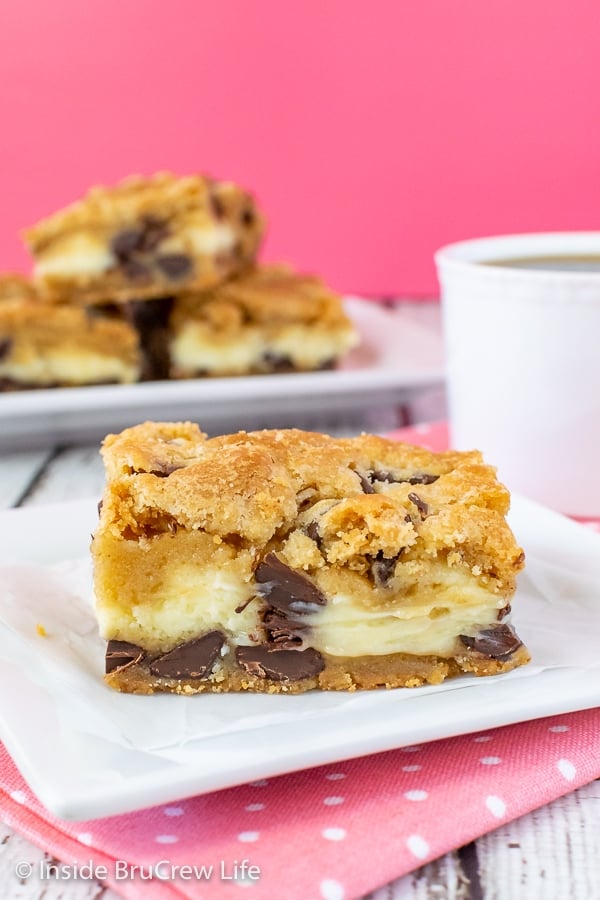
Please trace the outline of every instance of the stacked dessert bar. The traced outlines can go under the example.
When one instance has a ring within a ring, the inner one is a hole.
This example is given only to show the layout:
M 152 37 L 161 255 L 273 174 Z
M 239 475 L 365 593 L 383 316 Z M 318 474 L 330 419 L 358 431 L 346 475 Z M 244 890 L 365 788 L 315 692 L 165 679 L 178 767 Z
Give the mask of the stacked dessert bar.
M 353 325 L 343 311 L 341 300 L 317 278 L 297 274 L 287 267 L 259 265 L 257 259 L 265 222 L 252 197 L 235 184 L 200 176 L 179 177 L 161 172 L 149 178 L 131 177 L 112 188 L 95 187 L 82 199 L 35 225 L 24 234 L 34 260 L 32 279 L 6 275 L 0 279 L 0 387 L 5 389 L 131 382 L 145 380 L 312 370 L 331 367 L 358 340 Z

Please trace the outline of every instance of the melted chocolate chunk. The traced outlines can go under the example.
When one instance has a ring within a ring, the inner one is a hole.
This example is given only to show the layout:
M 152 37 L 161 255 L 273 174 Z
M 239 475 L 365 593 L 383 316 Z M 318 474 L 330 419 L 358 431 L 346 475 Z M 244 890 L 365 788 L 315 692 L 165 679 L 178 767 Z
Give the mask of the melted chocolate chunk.
M 321 545 L 322 537 L 320 533 L 319 526 L 317 521 L 313 521 L 307 525 L 305 531 L 307 536 L 316 543 L 319 548 Z
M 493 659 L 504 660 L 510 656 L 523 645 L 510 624 L 503 624 L 492 628 L 480 630 L 475 636 L 459 635 L 460 639 L 465 646 L 480 656 Z
M 151 470 L 147 473 L 161 478 L 168 477 L 174 472 L 185 467 L 182 465 L 177 465 L 164 463 L 160 465 L 160 467 Z
M 12 347 L 13 343 L 12 339 L 8 338 L 0 338 L 0 360 L 1 360 L 7 357 Z
M 304 650 L 278 649 L 270 649 L 258 646 L 245 646 L 236 648 L 236 660 L 239 666 L 249 674 L 259 678 L 266 678 L 279 682 L 300 681 L 317 675 L 324 669 L 324 662 L 319 652 L 312 648 L 308 648 Z
M 169 334 L 169 324 L 173 301 L 172 296 L 149 300 L 132 300 L 124 305 L 126 317 L 137 332 L 143 359 L 141 377 L 141 381 L 162 380 L 169 378 L 170 368 L 170 357 L 168 348 Z
M 143 231 L 140 227 L 133 229 L 126 229 L 116 234 L 111 243 L 111 247 L 112 251 L 119 261 L 124 262 L 128 260 L 135 252 L 141 249 Z
M 372 562 L 370 569 L 373 582 L 375 587 L 382 588 L 388 587 L 390 581 L 393 576 L 398 557 L 384 557 L 381 550 Z
M 295 366 L 290 357 L 267 351 L 267 352 L 263 354 L 263 363 L 273 372 L 285 373 L 290 372 L 295 372 L 297 367 Z
M 265 628 L 268 644 L 283 649 L 290 649 L 301 646 L 303 642 L 302 632 L 306 632 L 306 626 L 299 621 L 289 618 L 286 614 L 279 610 L 270 608 L 263 614 L 263 621 Z
M 424 501 L 416 494 L 416 493 L 412 492 L 408 494 L 408 499 L 416 506 L 420 513 L 423 518 L 428 514 L 429 509 L 428 504 Z
M 123 641 L 114 640 L 110 640 L 107 645 L 105 663 L 105 670 L 106 674 L 132 666 L 142 661 L 146 655 L 144 650 L 135 644 Z
M 149 253 L 155 250 L 158 246 L 169 234 L 169 229 L 166 223 L 152 216 L 148 216 L 143 219 L 143 227 L 141 239 L 139 247 L 143 252 Z
M 375 491 L 369 478 L 360 471 L 355 472 L 359 479 L 364 494 L 374 494 Z
M 169 678 L 204 678 L 210 674 L 226 638 L 220 631 L 211 631 L 201 637 L 192 640 L 178 646 L 158 658 L 153 660 L 149 667 L 151 673 L 157 676 Z
M 422 484 L 427 485 L 431 484 L 438 480 L 440 476 L 432 474 L 426 473 L 416 473 L 409 478 L 400 480 L 403 482 L 407 482 L 412 485 Z
M 511 605 L 509 602 L 507 605 L 497 611 L 497 616 L 498 622 L 510 615 L 511 611 Z
M 255 573 L 255 578 L 259 585 L 258 590 L 271 607 L 286 612 L 292 611 L 297 614 L 313 613 L 318 607 L 326 605 L 327 601 L 324 596 L 308 577 L 302 573 L 292 569 L 284 563 L 273 553 L 269 553 L 259 565 Z
M 254 211 L 250 208 L 245 208 L 241 215 L 241 220 L 242 224 L 246 227 L 250 227 L 254 224 L 255 220 L 255 216 Z
M 192 267 L 192 263 L 189 257 L 184 254 L 169 254 L 157 257 L 156 263 L 159 269 L 171 280 L 177 280 L 182 278 L 190 272 Z

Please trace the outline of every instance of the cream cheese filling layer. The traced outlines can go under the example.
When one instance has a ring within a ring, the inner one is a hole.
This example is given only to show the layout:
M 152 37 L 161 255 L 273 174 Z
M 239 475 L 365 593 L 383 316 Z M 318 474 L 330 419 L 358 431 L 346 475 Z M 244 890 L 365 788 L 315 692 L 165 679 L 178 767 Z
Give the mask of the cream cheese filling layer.
M 305 644 L 331 656 L 352 657 L 376 656 L 397 653 L 451 657 L 459 650 L 457 639 L 460 634 L 475 634 L 480 628 L 492 626 L 497 620 L 497 613 L 507 600 L 489 592 L 472 577 L 449 570 L 447 583 L 425 586 L 405 603 L 399 598 L 394 609 L 368 608 L 349 596 L 341 594 L 328 598 L 327 603 L 316 612 L 294 617 L 295 621 L 308 629 L 301 631 Z M 225 631 L 232 644 L 249 645 L 261 639 L 263 602 L 251 599 L 257 594 L 248 563 L 241 578 L 239 564 L 234 560 L 230 564 L 212 567 L 180 565 L 162 575 L 153 595 L 134 600 L 129 609 L 112 604 L 98 603 L 97 614 L 103 635 L 133 642 L 150 649 L 167 649 L 213 629 Z
M 91 275 L 103 273 L 116 265 L 117 261 L 106 244 L 87 235 L 75 234 L 56 241 L 43 255 L 36 263 L 34 271 L 36 276 L 66 276 Z
M 263 367 L 265 354 L 284 357 L 300 368 L 314 368 L 338 357 L 355 344 L 355 336 L 351 330 L 328 333 L 305 326 L 293 326 L 282 328 L 278 334 L 273 336 L 266 335 L 258 328 L 248 327 L 240 336 L 228 337 L 217 335 L 203 325 L 191 322 L 181 328 L 170 344 L 170 352 L 173 365 L 178 373 L 192 375 L 202 370 L 214 373 L 239 373 Z
M 62 383 L 77 385 L 114 381 L 121 383 L 133 383 L 139 378 L 139 366 L 125 363 L 120 357 L 80 351 L 73 353 L 64 353 L 56 352 L 38 356 L 23 362 L 7 361 L 0 363 L 0 377 L 5 377 L 21 383 L 40 384 Z

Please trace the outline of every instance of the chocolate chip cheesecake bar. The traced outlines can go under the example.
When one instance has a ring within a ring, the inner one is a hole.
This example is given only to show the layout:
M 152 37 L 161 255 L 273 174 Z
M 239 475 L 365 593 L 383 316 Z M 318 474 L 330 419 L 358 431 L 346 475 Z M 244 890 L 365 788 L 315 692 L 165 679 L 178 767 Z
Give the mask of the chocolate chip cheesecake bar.
M 344 311 L 341 298 L 333 292 L 317 277 L 297 273 L 285 265 L 266 265 L 255 268 L 209 292 L 183 295 L 175 300 L 171 317 L 170 357 L 172 377 L 183 378 L 204 375 L 226 376 L 259 373 L 306 371 L 333 367 L 339 358 L 359 341 L 356 329 Z
M 116 690 L 141 693 L 225 691 L 299 692 L 314 688 L 332 690 L 436 684 L 464 672 L 492 676 L 528 662 L 529 656 L 510 622 L 510 603 L 524 556 L 505 520 L 510 497 L 477 451 L 436 453 L 370 435 L 344 440 L 296 430 L 241 433 L 209 439 L 192 423 L 146 423 L 107 437 L 102 445 L 107 481 L 92 547 L 97 614 L 102 635 L 107 639 L 106 682 Z
M 218 181 L 202 176 L 177 177 L 168 173 L 159 173 L 150 178 L 130 177 L 114 187 L 94 187 L 85 197 L 37 224 L 24 234 L 35 261 L 34 275 L 41 290 L 49 300 L 71 298 L 72 302 L 84 304 L 113 300 L 142 299 L 166 296 L 182 290 L 208 288 L 238 273 L 254 260 L 263 231 L 263 221 L 250 195 L 231 182 Z
M 140 377 L 141 357 L 136 333 L 126 322 L 90 316 L 81 308 L 41 303 L 33 286 L 25 279 L 15 280 L 14 276 L 0 276 L 0 391 L 97 384 L 135 382 Z

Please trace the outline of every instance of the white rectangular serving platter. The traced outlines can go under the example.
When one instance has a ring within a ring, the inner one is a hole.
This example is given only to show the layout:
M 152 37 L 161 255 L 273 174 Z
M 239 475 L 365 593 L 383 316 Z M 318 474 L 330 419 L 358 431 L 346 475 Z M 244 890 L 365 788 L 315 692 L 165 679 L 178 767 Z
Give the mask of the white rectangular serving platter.
M 64 704 L 70 704 L 65 681 L 50 674 L 41 682 L 32 678 L 27 653 L 7 652 L 16 637 L 0 625 L 0 736 L 34 792 L 50 811 L 63 818 L 88 819 L 130 811 L 312 766 L 523 721 L 600 705 L 600 666 L 595 663 L 595 642 L 600 634 L 600 537 L 581 526 L 528 500 L 513 498 L 511 525 L 539 573 L 568 598 L 564 614 L 568 619 L 564 640 L 559 626 L 549 643 L 538 646 L 538 624 L 545 629 L 518 593 L 514 603 L 515 625 L 532 652 L 534 662 L 528 676 L 526 668 L 496 678 L 452 680 L 444 691 L 436 688 L 327 694 L 316 691 L 292 697 L 260 695 L 199 695 L 192 697 L 126 697 L 105 688 L 110 709 L 116 714 L 122 702 L 139 704 L 140 715 L 160 727 L 161 717 L 148 715 L 156 701 L 196 704 L 194 712 L 218 711 L 221 718 L 231 716 L 229 732 L 193 740 L 176 749 L 179 755 L 172 759 L 147 747 L 126 746 L 107 737 L 65 728 Z M 95 501 L 88 500 L 0 512 L 0 563 L 50 564 L 85 556 L 97 516 Z M 552 642 L 557 648 L 568 642 L 572 659 L 585 658 L 586 665 L 552 665 Z M 264 721 L 276 709 L 286 711 L 269 724 Z M 90 698 L 82 695 L 77 703 L 91 703 Z M 561 610 L 551 613 L 560 624 Z M 242 707 L 246 718 L 237 727 Z
M 0 451 L 99 440 L 106 434 L 148 419 L 165 420 L 189 419 L 200 422 L 204 429 L 216 431 L 231 422 L 239 428 L 246 427 L 257 419 L 264 420 L 264 426 L 294 424 L 299 415 L 345 410 L 353 411 L 402 403 L 418 388 L 442 384 L 444 376 L 441 336 L 372 301 L 350 297 L 344 300 L 346 310 L 358 329 L 362 341 L 334 371 L 186 380 L 180 381 L 7 392 L 0 395 Z

